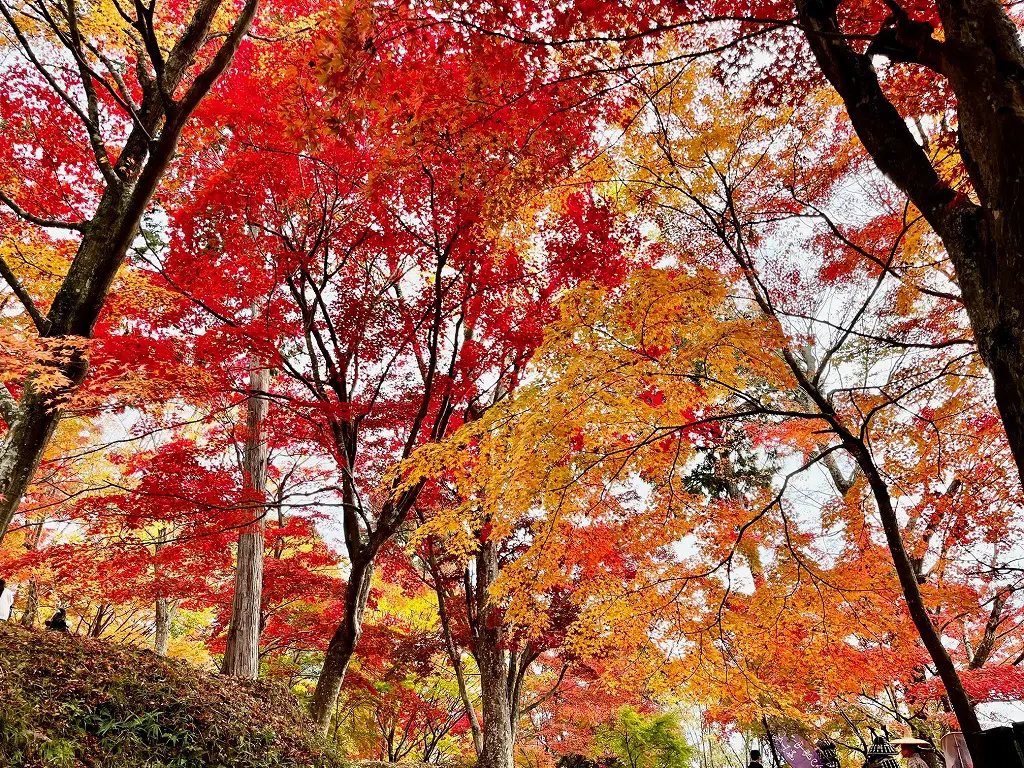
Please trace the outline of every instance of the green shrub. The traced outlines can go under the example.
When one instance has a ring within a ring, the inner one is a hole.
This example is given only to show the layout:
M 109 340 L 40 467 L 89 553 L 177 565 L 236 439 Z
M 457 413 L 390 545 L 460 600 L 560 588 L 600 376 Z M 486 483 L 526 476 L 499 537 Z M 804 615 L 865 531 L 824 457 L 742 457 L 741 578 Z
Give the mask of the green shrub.
M 678 715 L 672 712 L 649 717 L 638 713 L 630 707 L 622 708 L 615 726 L 603 727 L 598 734 L 598 743 L 604 751 L 615 756 L 617 763 L 624 768 L 686 768 L 690 767 L 693 750 L 682 737 Z

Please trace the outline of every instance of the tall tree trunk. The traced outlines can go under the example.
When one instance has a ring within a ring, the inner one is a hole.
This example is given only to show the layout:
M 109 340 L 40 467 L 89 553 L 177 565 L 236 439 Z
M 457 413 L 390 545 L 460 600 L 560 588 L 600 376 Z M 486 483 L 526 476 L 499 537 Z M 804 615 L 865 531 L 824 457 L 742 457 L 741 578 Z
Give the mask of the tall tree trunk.
M 839 437 L 844 448 L 857 464 L 869 483 L 882 524 L 887 543 L 909 614 L 943 684 L 949 701 L 963 733 L 976 768 L 995 768 L 986 758 L 978 736 L 981 729 L 974 707 L 964 688 L 958 672 L 929 613 L 920 588 L 919 573 L 905 546 L 902 527 L 891 499 L 887 484 L 875 462 L 868 445 L 862 437 L 844 425 L 826 396 L 810 381 L 793 354 L 787 351 L 784 356 L 798 383 Z
M 350 663 L 362 631 L 362 625 L 373 577 L 376 551 L 364 559 L 358 559 L 352 564 L 345 592 L 345 615 L 330 641 L 314 694 L 312 705 L 312 714 L 317 732 L 324 736 L 328 733 L 331 721 L 331 716 L 336 704 Z
M 177 602 L 169 599 L 158 592 L 158 596 L 155 601 L 154 652 L 162 657 L 167 655 L 174 612 L 177 606 Z M 157 533 L 154 545 L 154 554 L 158 557 L 166 542 L 168 533 L 166 527 L 161 526 Z M 160 570 L 158 558 L 155 576 L 159 582 Z
M 916 21 L 894 4 L 886 39 L 881 32 L 866 53 L 858 53 L 846 38 L 836 16 L 836 0 L 795 0 L 800 21 L 819 66 L 843 100 L 859 138 L 879 168 L 909 197 L 943 242 L 950 257 L 981 356 L 993 376 L 995 398 L 1020 475 L 1024 480 L 1024 140 L 1024 90 L 1021 86 L 1024 58 L 1019 31 L 998 0 L 937 0 L 943 40 L 936 40 L 929 25 Z M 960 150 L 978 199 L 977 204 L 945 182 L 881 88 L 870 59 L 872 51 L 922 65 L 946 77 L 957 99 Z M 875 493 L 889 546 L 910 612 L 944 684 L 977 768 L 991 766 L 977 738 L 979 725 L 972 705 L 921 599 L 912 561 L 907 556 L 885 484 L 873 468 L 867 477 Z M 872 461 L 865 450 L 851 450 L 867 474 Z
M 37 582 L 34 577 L 29 579 L 25 608 L 20 621 L 21 625 L 30 628 L 35 625 L 38 613 L 39 602 Z M 33 532 L 26 541 L 26 547 L 30 552 L 38 548 L 45 523 L 45 515 L 35 523 Z
M 511 700 L 512 689 L 508 654 L 504 646 L 504 626 L 499 606 L 495 605 L 490 589 L 498 577 L 497 551 L 493 542 L 487 541 L 482 543 L 476 559 L 476 588 L 475 601 L 477 609 L 474 637 L 475 641 L 474 654 L 479 669 L 482 701 L 483 750 L 478 761 L 479 768 L 511 768 L 513 764 L 516 708 Z
M 157 598 L 155 607 L 156 613 L 154 639 L 154 652 L 160 656 L 167 656 L 172 624 L 178 601 L 165 598 Z
M 892 25 L 865 53 L 856 52 L 846 37 L 836 16 L 837 0 L 795 0 L 801 26 L 822 71 L 843 100 L 858 136 L 877 166 L 909 197 L 943 242 L 950 257 L 981 356 L 992 375 L 996 400 L 1020 476 L 1024 481 L 1024 140 L 1024 90 L 1021 86 L 1024 58 L 1020 35 L 999 0 L 936 0 L 945 40 L 935 40 L 930 27 L 896 11 L 890 18 Z M 960 147 L 979 205 L 945 183 L 881 87 L 870 58 L 872 52 L 923 65 L 946 77 L 957 99 Z
M 433 543 L 430 543 L 428 552 L 427 565 L 434 583 L 435 593 L 438 603 L 438 612 L 447 654 L 455 672 L 460 698 L 470 723 L 475 754 L 479 758 L 483 752 L 483 731 L 473 702 L 470 696 L 460 650 L 456 645 L 453 635 L 441 570 L 434 555 Z
M 910 616 L 944 686 L 951 706 L 958 720 L 976 768 L 996 768 L 986 758 L 979 738 L 980 726 L 974 707 L 964 688 L 958 672 L 929 613 L 921 592 L 918 569 L 908 553 L 903 540 L 903 530 L 893 505 L 886 481 L 875 463 L 867 441 L 859 427 L 849 429 L 839 417 L 831 401 L 812 378 L 792 349 L 783 348 L 782 355 L 804 395 L 800 398 L 814 407 L 839 438 L 844 449 L 856 463 L 869 483 L 883 527 L 887 544 Z M 739 265 L 759 307 L 765 316 L 779 323 L 779 319 L 748 265 L 740 260 Z
M 982 208 L 962 222 L 954 217 L 940 233 L 944 241 L 960 236 L 963 248 L 950 249 L 981 355 L 992 374 L 998 406 L 1019 468 L 1024 477 L 1024 138 L 1024 56 L 1019 29 L 1008 17 L 1000 0 L 939 0 L 938 6 L 945 34 L 943 69 L 957 98 L 960 149 Z
M 38 591 L 36 582 L 33 577 L 28 584 L 28 591 L 25 608 L 20 620 L 22 626 L 31 628 L 35 625 L 38 612 Z
M 216 53 L 195 77 L 179 100 L 167 103 L 193 65 L 221 3 L 217 0 L 201 0 L 194 10 L 188 26 L 161 63 L 162 83 L 145 86 L 138 119 L 112 168 L 107 167 L 111 180 L 102 192 L 94 217 L 79 226 L 83 239 L 45 318 L 36 322 L 42 338 L 90 339 L 113 282 L 137 234 L 139 224 L 176 150 L 180 134 L 192 113 L 232 60 L 258 9 L 258 0 L 247 0 Z M 62 414 L 53 393 L 39 392 L 30 380 L 25 382 L 24 391 L 0 448 L 0 536 L 2 540 L 42 459 Z M 89 365 L 84 343 L 56 367 L 68 381 L 60 395 L 76 390 L 84 381 Z
M 978 738 L 981 729 L 973 704 L 965 690 L 955 665 L 946 648 L 923 599 L 915 567 L 904 545 L 900 523 L 890 498 L 887 486 L 863 442 L 851 440 L 847 446 L 864 472 L 873 492 L 889 548 L 909 613 L 920 636 L 944 685 L 948 699 L 956 716 L 974 761 L 975 768 L 989 768 L 990 764 L 985 758 L 985 754 Z
M 262 595 L 265 540 L 264 534 L 265 528 L 268 445 L 265 422 L 268 411 L 269 369 L 254 366 L 250 369 L 249 392 L 247 403 L 247 431 L 243 457 L 243 492 L 244 514 L 252 518 L 239 535 L 232 612 L 223 664 L 223 673 L 252 680 L 258 676 L 259 662 L 259 641 L 262 619 Z

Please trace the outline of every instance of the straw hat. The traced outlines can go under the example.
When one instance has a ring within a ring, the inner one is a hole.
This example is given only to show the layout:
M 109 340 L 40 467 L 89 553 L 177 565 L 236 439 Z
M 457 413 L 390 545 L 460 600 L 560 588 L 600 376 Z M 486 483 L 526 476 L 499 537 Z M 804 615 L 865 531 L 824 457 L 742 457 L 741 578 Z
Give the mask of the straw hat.
M 927 741 L 922 739 L 906 737 L 906 738 L 891 739 L 890 743 L 896 746 L 909 745 L 930 747 L 932 745 Z

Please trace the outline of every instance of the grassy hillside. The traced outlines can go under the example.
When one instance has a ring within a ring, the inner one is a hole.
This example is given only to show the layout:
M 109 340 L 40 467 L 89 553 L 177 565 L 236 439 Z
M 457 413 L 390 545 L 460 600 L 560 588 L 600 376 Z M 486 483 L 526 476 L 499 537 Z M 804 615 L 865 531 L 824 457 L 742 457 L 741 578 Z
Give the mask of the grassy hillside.
M 36 631 L 0 621 L 0 767 L 101 768 L 228 768 L 339 768 L 343 761 L 319 748 L 310 734 L 311 723 L 288 692 L 272 683 L 247 683 L 205 673 L 183 662 L 163 659 L 148 651 L 105 642 Z

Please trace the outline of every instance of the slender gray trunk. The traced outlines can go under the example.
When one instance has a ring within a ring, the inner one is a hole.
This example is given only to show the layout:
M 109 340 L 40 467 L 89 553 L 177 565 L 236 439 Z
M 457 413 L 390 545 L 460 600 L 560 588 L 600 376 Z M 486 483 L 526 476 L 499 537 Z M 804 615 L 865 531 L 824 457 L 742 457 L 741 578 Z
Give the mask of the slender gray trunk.
M 173 616 L 177 606 L 177 601 L 173 601 L 162 595 L 158 595 L 155 602 L 154 652 L 162 657 L 167 655 Z M 154 554 L 158 556 L 166 543 L 168 532 L 163 526 L 158 530 L 154 546 Z M 159 565 L 157 565 L 155 576 L 160 580 Z
M 475 707 L 469 692 L 460 650 L 456 645 L 451 626 L 443 580 L 443 574 L 435 556 L 432 542 L 428 549 L 427 565 L 434 585 L 443 637 L 447 654 L 453 667 L 462 704 L 470 723 L 475 755 L 479 758 L 483 751 L 483 732 Z
M 243 495 L 247 517 L 251 518 L 239 535 L 232 612 L 222 670 L 226 674 L 251 679 L 257 678 L 259 667 L 259 642 L 262 620 L 262 596 L 265 538 L 265 527 L 268 445 L 265 422 L 268 410 L 269 369 L 253 366 L 250 371 L 249 394 L 247 402 L 247 432 L 243 458 Z
M 165 598 L 156 598 L 156 614 L 154 640 L 154 650 L 157 655 L 167 656 L 172 624 L 178 601 Z
M 480 674 L 482 706 L 483 749 L 478 761 L 479 768 L 512 768 L 513 763 L 517 702 L 512 701 L 514 687 L 510 678 L 510 667 L 508 654 L 504 647 L 505 634 L 501 609 L 494 602 L 490 589 L 498 577 L 497 550 L 492 541 L 482 543 L 476 559 L 477 572 L 475 601 L 477 609 L 474 653 Z
M 26 605 L 20 621 L 21 625 L 29 628 L 34 627 L 38 614 L 39 603 L 38 586 L 35 578 L 30 578 L 27 590 Z M 30 552 L 38 548 L 42 535 L 46 517 L 41 517 L 34 526 L 34 530 L 27 540 L 26 545 Z
M 28 585 L 25 609 L 20 620 L 20 625 L 31 628 L 35 625 L 38 612 L 38 591 L 35 579 L 30 579 Z

